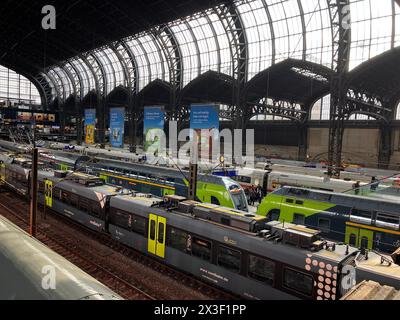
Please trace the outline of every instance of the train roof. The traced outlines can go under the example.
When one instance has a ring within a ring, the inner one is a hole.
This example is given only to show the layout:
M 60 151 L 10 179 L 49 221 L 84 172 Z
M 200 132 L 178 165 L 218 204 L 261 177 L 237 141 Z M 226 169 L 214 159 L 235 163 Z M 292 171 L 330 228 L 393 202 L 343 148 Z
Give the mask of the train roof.
M 285 196 L 289 196 L 318 201 L 332 203 L 353 208 L 354 207 L 361 210 L 371 211 L 371 209 L 378 211 L 384 211 L 393 213 L 399 215 L 399 209 L 400 201 L 396 201 L 392 199 L 375 198 L 371 197 L 338 193 L 300 188 L 292 187 L 284 187 L 273 192 L 273 194 Z
M 78 183 L 79 182 L 69 180 L 73 178 L 67 178 L 67 180 L 64 178 L 55 177 L 54 174 L 55 171 L 49 170 L 51 171 L 39 171 L 39 180 L 47 179 L 54 183 L 53 188 L 57 187 L 76 194 L 96 201 L 101 200 L 98 196 L 99 194 L 109 196 L 114 195 L 119 193 L 118 188 L 107 185 L 98 185 L 93 187 Z M 73 173 L 73 176 L 76 177 L 82 176 L 82 180 L 88 177 L 92 177 L 98 179 L 97 177 L 91 176 L 85 174 L 79 173 Z
M 400 292 L 393 287 L 385 286 L 387 285 L 382 285 L 374 281 L 363 281 L 349 291 L 346 295 L 341 298 L 341 300 L 352 301 L 356 301 L 389 300 L 397 301 L 400 300 Z
M 1 267 L 0 280 L 0 299 L 37 300 L 47 299 L 52 300 L 83 300 L 87 299 L 98 300 L 113 300 L 122 298 L 112 291 L 71 263 L 14 225 L 8 220 L 0 216 L 0 263 Z M 42 287 L 42 283 L 44 276 L 43 271 L 45 267 L 54 268 L 56 275 L 56 290 L 47 290 Z

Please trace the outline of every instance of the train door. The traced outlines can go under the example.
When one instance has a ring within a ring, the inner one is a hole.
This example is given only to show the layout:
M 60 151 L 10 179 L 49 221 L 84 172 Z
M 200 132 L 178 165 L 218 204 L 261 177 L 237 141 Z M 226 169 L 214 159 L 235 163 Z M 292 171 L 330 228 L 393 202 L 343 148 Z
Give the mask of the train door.
M 347 226 L 346 229 L 346 243 L 358 248 L 372 249 L 373 247 L 374 236 L 374 232 L 370 230 L 354 227 Z
M 148 238 L 148 252 L 161 258 L 165 258 L 166 232 L 166 218 L 152 214 L 149 215 Z
M 53 200 L 53 182 L 49 180 L 45 180 L 45 202 L 47 207 L 52 208 Z
M 5 166 L 4 162 L 1 161 L 0 164 L 0 183 L 4 183 L 5 181 Z

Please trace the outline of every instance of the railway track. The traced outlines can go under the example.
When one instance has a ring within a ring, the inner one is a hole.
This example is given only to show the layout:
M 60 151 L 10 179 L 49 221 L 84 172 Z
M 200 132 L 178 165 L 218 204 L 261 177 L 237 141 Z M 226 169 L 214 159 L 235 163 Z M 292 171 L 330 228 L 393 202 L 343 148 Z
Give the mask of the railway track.
M 196 291 L 200 292 L 211 300 L 235 300 L 239 297 L 221 290 L 190 275 L 168 266 L 160 262 L 113 239 L 108 234 L 101 234 L 76 223 L 57 213 L 47 208 L 46 212 L 59 221 L 77 231 L 81 234 L 109 248 L 146 267 L 163 274 L 176 281 Z M 38 239 L 103 283 L 112 289 L 126 299 L 142 299 L 146 300 L 163 299 L 168 299 L 168 297 L 159 296 L 157 293 L 153 294 L 146 293 L 144 288 L 139 288 L 130 284 L 129 280 L 125 280 L 123 275 L 115 275 L 110 268 L 106 268 L 80 254 L 78 247 L 74 249 L 70 247 L 77 247 L 67 237 L 48 229 L 44 230 L 42 228 L 38 230 Z M 6 210 L 10 214 L 22 222 L 24 230 L 28 227 L 27 204 L 19 198 L 19 202 L 5 192 L 0 195 L 0 209 Z M 19 213 L 14 213 L 16 206 Z

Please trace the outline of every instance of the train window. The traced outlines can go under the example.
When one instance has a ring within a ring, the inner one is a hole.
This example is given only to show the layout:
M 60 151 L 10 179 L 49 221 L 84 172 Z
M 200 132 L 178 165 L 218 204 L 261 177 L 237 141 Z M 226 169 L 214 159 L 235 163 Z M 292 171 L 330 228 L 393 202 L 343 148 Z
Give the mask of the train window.
M 78 195 L 71 193 L 70 198 L 70 204 L 75 207 L 78 207 L 79 197 Z
M 313 193 L 310 193 L 308 198 L 313 200 L 325 202 L 330 202 L 332 196 L 328 194 L 312 192 Z M 327 189 L 326 190 L 322 189 L 320 190 L 327 191 L 331 191 Z
M 229 270 L 234 272 L 239 273 L 241 268 L 241 253 L 240 251 L 232 250 L 226 247 L 220 246 L 218 252 L 218 265 L 223 267 Z
M 158 226 L 158 243 L 164 244 L 162 243 L 166 242 L 164 241 L 165 235 L 164 236 L 165 232 L 164 225 L 163 223 L 159 223 Z
M 372 219 L 372 212 L 370 211 L 362 210 L 354 208 L 353 207 L 351 215 L 352 214 L 354 216 L 362 217 L 363 218 Z
M 285 268 L 284 271 L 284 287 L 288 288 L 288 289 L 296 291 L 307 296 L 312 296 L 313 288 L 313 284 L 314 282 L 312 276 L 287 268 Z
M 61 193 L 61 201 L 65 203 L 69 203 L 69 193 L 67 192 L 62 190 Z
M 221 217 L 221 223 L 224 225 L 230 226 L 231 222 L 230 218 Z
M 155 234 L 156 222 L 153 220 L 151 220 L 150 223 L 150 239 L 154 241 L 155 239 Z
M 369 245 L 369 241 L 368 237 L 364 236 L 361 239 L 361 248 L 366 249 L 367 249 Z
M 111 223 L 119 227 L 129 230 L 130 224 L 130 215 L 124 212 L 122 212 L 118 210 L 113 210 L 110 215 L 110 219 Z
M 132 223 L 132 231 L 134 232 L 145 236 L 146 234 L 146 220 L 143 218 L 137 216 L 133 216 Z
M 298 200 L 296 200 L 296 204 L 299 205 L 304 205 L 304 201 Z
M 275 221 L 279 221 L 280 217 L 280 210 L 276 209 L 273 209 L 275 210 L 271 210 L 268 214 L 267 216 L 267 220 L 268 222 Z
M 248 273 L 249 277 L 262 282 L 268 283 L 269 285 L 273 285 L 275 272 L 275 263 L 271 261 L 261 258 L 255 256 L 249 255 L 249 262 Z
M 299 225 L 305 225 L 305 218 L 304 214 L 301 214 L 295 213 L 293 217 L 293 223 Z
M 55 187 L 53 189 L 53 198 L 57 199 L 61 199 L 61 190 L 59 188 Z
M 90 205 L 90 201 L 87 199 L 83 197 L 81 197 L 79 202 L 79 206 L 80 210 L 81 210 L 87 213 L 90 213 L 91 210 Z
M 294 200 L 292 199 L 286 199 L 286 203 L 288 203 L 293 204 L 294 202 Z
M 354 247 L 358 246 L 357 245 L 357 235 L 353 233 L 351 235 L 350 233 L 349 241 L 349 245 L 350 245 Z
M 215 205 L 220 205 L 220 203 L 218 199 L 216 197 L 212 196 L 211 197 L 211 203 Z
M 325 233 L 329 233 L 330 231 L 330 227 L 331 221 L 329 219 L 321 218 L 318 221 L 318 227 L 321 231 Z
M 170 229 L 169 240 L 169 245 L 173 248 L 183 252 L 186 252 L 187 246 L 187 237 L 188 237 L 187 233 L 177 229 L 173 228 Z
M 378 213 L 377 220 L 383 222 L 396 225 L 399 225 L 399 216 L 397 216 L 385 213 Z
M 98 217 L 102 215 L 102 210 L 99 203 L 94 201 L 92 201 L 92 215 L 96 216 Z
M 192 242 L 191 247 L 192 255 L 200 258 L 204 260 L 209 261 L 211 260 L 211 251 L 212 245 L 211 247 L 211 242 L 195 237 L 194 236 Z

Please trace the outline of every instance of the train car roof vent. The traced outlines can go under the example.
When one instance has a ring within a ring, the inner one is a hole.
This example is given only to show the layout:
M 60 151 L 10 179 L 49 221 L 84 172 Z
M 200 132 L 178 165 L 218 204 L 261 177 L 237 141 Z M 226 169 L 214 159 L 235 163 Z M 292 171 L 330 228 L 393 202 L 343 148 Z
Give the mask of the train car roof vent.
M 66 178 L 66 177 L 68 173 L 67 171 L 57 170 L 55 170 L 54 173 L 54 177 L 61 178 Z
M 276 221 L 268 223 L 268 225 L 271 229 L 271 233 L 280 236 L 284 244 L 292 245 L 297 247 L 314 251 L 318 251 L 323 249 L 325 242 L 320 240 L 321 231 L 308 228 L 304 226 L 287 223 L 281 223 Z

